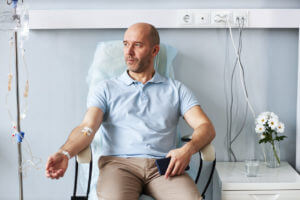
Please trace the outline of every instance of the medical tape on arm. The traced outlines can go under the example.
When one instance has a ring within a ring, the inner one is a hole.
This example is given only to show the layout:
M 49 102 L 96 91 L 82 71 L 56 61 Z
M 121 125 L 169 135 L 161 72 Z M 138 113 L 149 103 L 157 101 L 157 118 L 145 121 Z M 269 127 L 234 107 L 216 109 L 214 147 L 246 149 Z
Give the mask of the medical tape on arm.
M 82 127 L 84 128 L 80 131 L 86 136 L 90 136 L 93 132 L 93 129 L 92 129 L 88 127 Z

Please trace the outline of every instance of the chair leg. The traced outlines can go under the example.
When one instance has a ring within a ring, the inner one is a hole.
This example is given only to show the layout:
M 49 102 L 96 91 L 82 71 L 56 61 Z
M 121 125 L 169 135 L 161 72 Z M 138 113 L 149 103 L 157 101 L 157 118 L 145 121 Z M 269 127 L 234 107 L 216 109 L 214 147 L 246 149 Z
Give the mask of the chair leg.
M 204 200 L 205 198 L 205 194 L 208 187 L 212 179 L 215 168 L 216 162 L 216 158 L 213 162 L 211 170 L 209 177 L 209 178 L 203 191 L 201 196 L 202 196 Z
M 90 190 L 91 179 L 92 173 L 93 162 L 91 159 L 89 166 L 89 174 L 88 183 L 87 192 L 87 196 L 86 194 L 87 198 L 88 198 Z
M 200 159 L 199 163 L 200 161 L 199 166 L 199 167 L 195 181 L 196 185 L 197 184 L 202 170 L 203 161 L 201 156 L 201 152 L 199 150 L 199 158 L 200 156 L 199 160 Z
M 76 159 L 75 160 L 75 178 L 74 182 L 75 180 L 74 185 L 73 192 L 73 196 L 76 196 L 77 187 L 77 183 L 78 171 L 78 163 Z

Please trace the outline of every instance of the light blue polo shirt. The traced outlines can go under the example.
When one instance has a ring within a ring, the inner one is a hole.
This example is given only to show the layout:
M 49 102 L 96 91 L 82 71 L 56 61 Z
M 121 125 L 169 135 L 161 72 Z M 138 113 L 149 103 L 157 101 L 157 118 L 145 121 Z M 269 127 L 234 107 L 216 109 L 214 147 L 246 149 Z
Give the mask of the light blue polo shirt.
M 176 147 L 176 128 L 180 117 L 187 111 L 194 106 L 199 104 L 192 92 L 184 85 L 180 82 L 163 76 L 156 72 L 152 78 L 146 84 L 133 80 L 128 74 L 126 70 L 121 76 L 100 82 L 93 90 L 88 97 L 87 102 L 87 107 L 98 107 L 103 111 L 104 115 L 103 121 L 100 127 L 100 134 L 102 146 L 100 155 L 108 155 L 126 157 L 141 157 L 154 158 L 165 157 L 168 152 Z

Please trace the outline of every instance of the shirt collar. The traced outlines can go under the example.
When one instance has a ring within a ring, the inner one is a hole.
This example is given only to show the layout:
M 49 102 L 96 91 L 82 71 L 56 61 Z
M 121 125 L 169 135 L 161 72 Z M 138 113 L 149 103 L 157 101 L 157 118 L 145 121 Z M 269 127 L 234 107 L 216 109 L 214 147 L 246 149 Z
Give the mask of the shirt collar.
M 120 75 L 120 80 L 124 82 L 126 85 L 130 85 L 134 83 L 139 82 L 131 78 L 128 74 L 128 70 L 125 70 L 121 76 Z M 147 83 L 151 82 L 152 83 L 161 83 L 166 82 L 167 78 L 161 75 L 156 71 L 155 71 L 154 75 Z

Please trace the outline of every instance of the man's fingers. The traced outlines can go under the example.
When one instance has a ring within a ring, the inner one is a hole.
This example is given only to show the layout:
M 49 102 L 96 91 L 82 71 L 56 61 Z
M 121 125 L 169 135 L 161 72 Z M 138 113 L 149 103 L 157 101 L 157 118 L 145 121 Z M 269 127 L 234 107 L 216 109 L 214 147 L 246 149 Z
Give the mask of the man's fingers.
M 55 178 L 59 178 L 60 177 L 60 173 L 61 169 L 58 170 L 53 173 L 53 175 Z
M 54 173 L 50 171 L 50 172 L 47 173 L 47 177 L 52 179 L 55 178 Z
M 60 169 L 58 170 L 47 171 L 46 173 L 46 176 L 52 179 L 57 179 L 63 176 L 64 172 L 62 169 Z
M 49 171 L 46 171 L 45 173 L 46 177 L 50 178 L 50 175 Z
M 178 173 L 180 168 L 180 164 L 177 162 L 175 165 L 175 166 L 172 171 L 171 176 L 174 176 L 178 174 L 176 173 Z
M 185 165 L 181 165 L 181 167 L 178 172 L 178 175 L 180 175 L 184 173 L 186 166 Z
M 53 158 L 51 157 L 49 157 L 46 164 L 46 169 L 49 169 L 50 166 L 53 162 Z
M 166 171 L 165 177 L 166 179 L 170 176 L 180 175 L 184 173 L 185 169 L 188 164 L 190 159 L 190 155 L 185 153 L 182 149 L 177 149 L 169 151 L 166 157 L 171 157 L 171 160 L 167 170 Z
M 57 173 L 58 178 L 59 177 L 63 177 L 64 173 L 64 170 L 60 169 L 59 169 Z
M 45 171 L 45 175 L 50 178 L 52 173 L 53 173 L 54 170 L 53 167 L 48 166 L 48 167 Z
M 53 172 L 57 170 L 52 166 L 51 166 L 47 169 L 49 172 Z
M 174 167 L 175 162 L 174 161 L 171 157 L 171 160 L 168 166 L 167 170 L 165 174 L 165 178 L 167 179 L 172 171 Z

